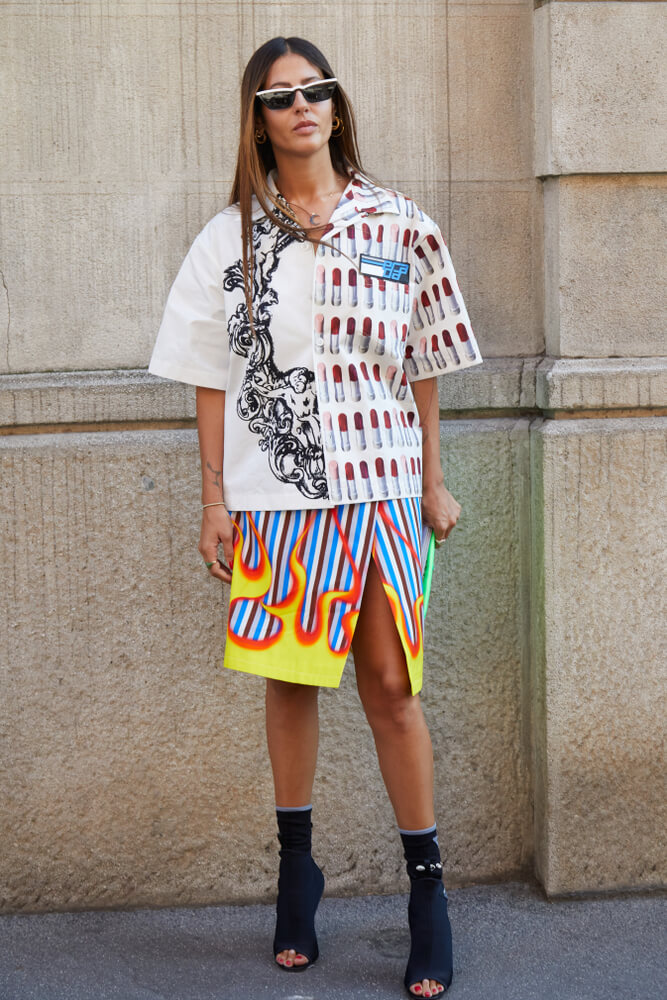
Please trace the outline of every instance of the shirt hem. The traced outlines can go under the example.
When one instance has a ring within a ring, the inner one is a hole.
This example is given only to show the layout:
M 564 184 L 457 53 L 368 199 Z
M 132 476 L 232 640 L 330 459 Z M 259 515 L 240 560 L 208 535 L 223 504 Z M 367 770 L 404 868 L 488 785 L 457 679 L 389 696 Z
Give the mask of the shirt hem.
M 151 362 L 148 368 L 149 373 L 163 378 L 188 384 L 223 391 L 227 391 L 227 380 L 221 385 L 221 378 L 216 378 L 214 374 L 194 368 L 190 368 L 159 361 Z
M 294 498 L 288 496 L 273 494 L 260 497 L 256 495 L 233 497 L 227 489 L 223 489 L 224 502 L 229 512 L 242 511 L 258 511 L 320 509 L 332 508 L 344 505 L 349 506 L 353 504 L 405 499 L 416 497 L 421 499 L 422 491 L 403 492 L 399 495 L 364 497 L 353 501 L 341 499 L 335 501 L 330 499 L 318 500 L 303 498 L 302 502 L 296 502 Z
M 436 378 L 459 372 L 483 363 L 484 359 L 481 357 L 477 357 L 473 360 L 466 360 L 458 365 L 449 367 L 445 370 L 437 368 L 429 372 L 421 372 L 416 376 L 407 376 L 409 382 L 412 383 L 434 377 Z

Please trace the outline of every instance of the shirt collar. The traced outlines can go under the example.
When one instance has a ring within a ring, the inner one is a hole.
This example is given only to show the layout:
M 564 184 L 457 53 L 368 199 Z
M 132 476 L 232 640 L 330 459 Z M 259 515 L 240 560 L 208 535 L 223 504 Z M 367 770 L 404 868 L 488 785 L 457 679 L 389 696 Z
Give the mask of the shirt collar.
M 347 185 L 336 208 L 331 216 L 329 224 L 333 227 L 346 223 L 355 218 L 384 213 L 400 214 L 400 210 L 398 196 L 395 192 L 375 184 L 361 173 L 352 171 Z M 267 174 L 267 185 L 274 196 L 279 194 L 275 179 L 276 169 L 274 168 Z M 254 195 L 252 217 L 256 219 L 263 217 L 265 213 Z
M 373 183 L 370 179 L 359 173 L 354 172 L 330 221 L 333 225 L 350 220 L 358 216 L 364 217 L 369 215 L 389 213 L 399 214 L 400 210 L 396 193 Z

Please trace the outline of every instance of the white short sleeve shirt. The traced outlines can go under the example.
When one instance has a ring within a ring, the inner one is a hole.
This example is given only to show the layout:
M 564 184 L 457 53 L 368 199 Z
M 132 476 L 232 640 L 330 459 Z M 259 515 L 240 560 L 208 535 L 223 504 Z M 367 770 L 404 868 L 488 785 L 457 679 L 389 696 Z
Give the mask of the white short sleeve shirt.
M 234 205 L 215 215 L 194 240 L 170 291 L 148 370 L 158 376 L 225 391 L 224 498 L 229 510 L 267 510 L 329 507 L 338 503 L 421 495 L 421 427 L 410 384 L 417 380 L 462 370 L 482 361 L 447 246 L 437 225 L 403 194 L 377 186 L 355 173 L 331 218 L 323 247 L 315 248 L 294 232 L 281 232 L 255 203 L 254 226 L 253 337 L 243 287 L 240 210 Z

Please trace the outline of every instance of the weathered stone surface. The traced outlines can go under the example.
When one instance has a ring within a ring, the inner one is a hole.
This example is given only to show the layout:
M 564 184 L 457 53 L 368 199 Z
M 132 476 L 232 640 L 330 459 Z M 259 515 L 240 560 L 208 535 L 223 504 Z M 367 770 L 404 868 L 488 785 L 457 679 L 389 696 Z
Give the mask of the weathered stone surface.
M 653 409 L 667 406 L 667 362 L 661 358 L 613 359 L 562 359 L 534 358 L 486 358 L 484 364 L 441 379 L 438 383 L 440 408 L 444 413 L 487 412 L 501 411 L 503 415 L 535 410 L 562 411 Z M 0 377 L 0 425 L 9 429 L 33 426 L 180 421 L 194 420 L 195 415 L 195 392 L 193 387 L 155 377 L 143 370 L 39 373 Z
M 17 428 L 39 425 L 156 422 L 190 420 L 195 417 L 195 389 L 191 386 L 156 377 L 140 369 L 126 371 L 118 370 L 29 374 L 0 376 L 0 427 Z M 541 358 L 490 358 L 483 364 L 439 380 L 440 407 L 444 411 L 533 409 L 535 405 L 535 372 Z
M 445 858 L 445 875 L 453 884 L 467 882 L 468 858 L 472 858 L 480 881 L 496 878 L 494 869 L 507 877 L 513 864 L 519 869 L 532 862 L 532 816 L 529 785 L 529 649 L 528 569 L 530 556 L 528 466 L 528 419 L 444 422 L 442 452 L 446 485 L 462 505 L 461 520 L 438 556 L 426 625 L 427 680 L 423 697 L 432 732 L 436 767 L 436 808 Z
M 264 736 L 262 680 L 221 669 L 226 611 L 223 590 L 206 576 L 198 551 L 199 472 L 194 430 L 16 436 L 0 439 L 2 531 L 0 561 L 10 570 L 1 592 L 3 717 L 0 736 L 5 767 L 0 903 L 4 911 L 267 899 L 274 890 L 277 854 L 272 789 Z M 530 850 L 530 819 L 521 717 L 526 626 L 521 567 L 525 558 L 527 421 L 498 420 L 443 425 L 446 480 L 465 508 L 462 522 L 440 553 L 428 621 L 425 702 L 435 749 L 438 811 L 447 877 L 452 885 L 498 878 L 526 868 Z M 322 692 L 322 741 L 314 802 L 316 850 L 325 862 L 330 894 L 394 891 L 405 887 L 400 845 L 349 663 L 340 690 Z
M 227 202 L 234 171 L 238 132 L 236 101 L 242 67 L 254 48 L 272 35 L 297 31 L 327 51 L 356 108 L 363 161 L 381 179 L 414 195 L 438 221 L 450 245 L 476 333 L 487 356 L 539 354 L 543 345 L 541 326 L 541 197 L 532 170 L 530 3 L 450 4 L 424 0 L 417 16 L 408 4 L 370 3 L 159 3 L 152 2 L 51 4 L 36 1 L 3 5 L 0 62 L 7 70 L 0 140 L 4 152 L 0 207 L 2 246 L 0 294 L 0 372 L 28 372 L 142 367 L 147 364 L 170 283 L 196 233 Z M 354 18 L 356 45 L 340 28 Z M 392 67 L 390 72 L 369 75 L 369 66 Z
M 235 3 L 171 4 L 142 0 L 110 5 L 102 0 L 90 0 L 84 4 L 29 2 L 6 4 L 3 15 L 2 62 L 14 71 L 7 74 L 5 133 L 9 139 L 3 179 L 39 185 L 64 183 L 69 193 L 81 181 L 85 190 L 103 195 L 139 184 L 144 190 L 149 182 L 182 181 L 189 176 L 206 184 L 232 174 L 235 155 L 235 124 L 228 95 L 237 93 L 241 63 L 238 47 L 244 5 Z
M 564 177 L 544 182 L 545 242 L 545 326 L 547 354 L 557 357 L 614 357 L 664 356 L 667 321 L 667 275 L 659 265 L 667 239 L 667 213 L 665 209 L 666 175 L 610 177 Z
M 538 407 L 563 418 L 585 410 L 614 412 L 664 406 L 664 205 L 664 138 L 657 98 L 664 81 L 661 4 L 470 0 L 413 4 L 285 1 L 68 3 L 14 0 L 1 6 L 0 51 L 4 90 L 0 199 L 0 373 L 0 426 L 14 431 L 108 425 L 100 433 L 9 434 L 0 440 L 0 554 L 7 582 L 0 592 L 4 808 L 0 814 L 0 908 L 25 910 L 268 899 L 275 889 L 277 843 L 263 727 L 263 682 L 222 670 L 226 596 L 206 575 L 197 552 L 199 481 L 195 431 L 165 429 L 194 416 L 194 390 L 145 374 L 170 282 L 197 231 L 228 201 L 237 143 L 236 109 L 229 104 L 248 56 L 268 36 L 298 32 L 328 53 L 357 110 L 362 158 L 381 179 L 412 194 L 441 225 L 486 363 L 438 383 L 442 414 L 497 417 L 442 424 L 446 481 L 463 505 L 463 519 L 439 555 L 427 631 L 425 702 L 435 749 L 438 818 L 448 885 L 502 878 L 532 868 L 535 840 L 539 873 L 549 893 L 657 885 L 664 876 L 661 736 L 656 708 L 665 650 L 660 584 L 664 543 L 664 421 L 643 419 L 530 421 Z M 334 895 L 404 889 L 400 847 L 349 662 L 340 690 L 322 692 L 322 744 L 315 796 L 315 845 Z M 528 427 L 532 427 L 532 481 L 528 461 Z
M 664 837 L 659 834 L 667 824 L 664 788 L 664 675 L 667 647 L 664 577 L 666 546 L 664 499 L 667 489 L 665 470 L 666 417 L 629 419 L 547 421 L 532 429 L 533 510 L 535 555 L 533 574 L 536 859 L 538 874 L 549 894 L 660 885 L 667 875 Z
M 189 246 L 205 220 L 217 211 L 225 199 L 215 197 L 210 188 L 202 195 L 169 193 L 164 187 L 147 185 L 140 191 L 101 190 L 97 189 L 44 191 L 37 185 L 29 193 L 0 194 L 0 229 L 3 247 L 2 267 L 8 320 L 0 329 L 0 355 L 3 372 L 103 369 L 146 366 L 154 342 L 169 288 Z
M 483 364 L 438 380 L 440 410 L 447 411 L 488 410 L 516 410 L 535 409 L 535 373 L 542 359 L 538 357 L 526 358 L 485 358 Z
M 195 387 L 159 378 L 143 370 L 107 370 L 107 371 L 44 373 L 0 376 L 0 427 L 14 428 L 24 426 L 58 424 L 94 424 L 124 422 L 184 420 L 195 418 Z
M 667 84 L 667 66 L 663 55 L 667 47 L 667 23 L 662 2 L 557 2 L 544 4 L 534 11 L 535 81 L 535 174 L 663 172 L 667 161 L 667 120 L 664 97 Z
M 452 254 L 460 286 L 484 357 L 530 356 L 544 352 L 543 299 L 543 219 L 542 194 L 538 180 L 487 189 L 483 185 L 473 184 L 461 191 L 452 205 Z
M 536 373 L 536 393 L 537 405 L 543 410 L 595 410 L 610 411 L 621 409 L 667 407 L 667 358 L 583 359 L 549 359 L 541 361 Z
M 437 149 L 443 157 L 451 156 L 451 177 L 456 181 L 485 180 L 507 185 L 509 181 L 532 179 L 533 135 L 529 124 L 533 115 L 532 25 L 533 15 L 532 3 L 519 1 L 511 6 L 498 3 L 451 3 L 445 11 L 445 26 L 440 37 L 444 40 L 442 63 L 451 96 L 446 108 L 451 120 L 446 134 L 443 129 L 437 140 Z

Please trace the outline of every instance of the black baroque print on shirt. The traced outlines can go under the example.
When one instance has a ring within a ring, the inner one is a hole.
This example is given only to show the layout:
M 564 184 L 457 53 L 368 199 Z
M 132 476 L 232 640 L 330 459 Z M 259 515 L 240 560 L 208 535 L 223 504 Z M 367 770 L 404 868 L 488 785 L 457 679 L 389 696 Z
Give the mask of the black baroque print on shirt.
M 260 448 L 267 453 L 270 468 L 279 481 L 294 484 L 305 497 L 325 500 L 328 496 L 318 412 L 318 404 L 313 372 L 304 366 L 281 371 L 274 362 L 274 344 L 270 333 L 271 307 L 280 300 L 272 280 L 281 252 L 299 235 L 281 231 L 267 217 L 252 226 L 255 258 L 252 301 L 255 337 L 252 332 L 245 298 L 237 307 L 228 323 L 231 351 L 248 360 L 237 402 L 237 413 L 259 437 Z M 225 270 L 223 284 L 225 290 L 243 289 L 243 268 L 240 260 Z

